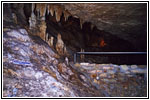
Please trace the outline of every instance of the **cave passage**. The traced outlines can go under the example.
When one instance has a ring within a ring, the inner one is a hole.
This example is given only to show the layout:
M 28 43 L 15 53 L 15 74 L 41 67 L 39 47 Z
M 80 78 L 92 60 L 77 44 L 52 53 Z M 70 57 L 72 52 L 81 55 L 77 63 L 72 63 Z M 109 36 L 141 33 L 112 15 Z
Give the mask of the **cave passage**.
M 108 4 L 104 3 L 90 3 L 80 4 L 70 3 L 68 4 L 62 3 L 5 3 L 3 5 L 3 96 L 6 97 L 146 97 L 147 95 L 147 53 L 148 55 L 147 46 L 146 16 L 145 12 L 147 7 L 146 4 L 139 3 L 135 4 L 122 4 L 112 3 Z
M 56 12 L 57 14 L 56 10 L 53 15 L 53 16 L 47 12 L 46 12 L 45 16 L 45 20 L 47 28 L 46 29 L 46 33 L 48 34 L 48 38 L 50 38 L 52 35 L 54 38 L 54 45 L 56 44 L 57 40 L 57 34 L 60 33 L 64 42 L 69 52 L 72 56 L 75 54 L 73 53 L 80 52 L 82 48 L 85 52 L 146 52 L 146 46 L 145 41 L 141 41 L 143 45 L 142 47 L 135 45 L 137 43 L 132 43 L 125 38 L 119 38 L 119 37 L 104 30 L 101 30 L 99 29 L 90 22 L 86 22 L 82 23 L 82 28 L 81 26 L 81 22 L 80 18 L 77 18 L 71 15 L 68 18 L 68 20 L 66 20 L 66 17 L 64 12 L 61 13 L 59 17 L 60 17 L 60 21 L 57 21 L 58 14 L 56 17 Z M 100 63 L 106 63 L 125 64 L 146 64 L 147 60 L 146 61 L 147 57 L 146 55 L 140 55 L 136 54 L 138 55 L 85 55 L 85 61 L 89 62 Z M 31 10 L 31 4 L 26 4 L 24 8 L 26 19 L 28 21 L 32 11 Z M 38 13 L 35 9 L 34 11 L 36 15 L 36 17 Z M 72 57 L 69 58 L 73 60 L 73 57 Z M 138 41 L 137 44 L 139 44 Z M 131 36 L 132 38 L 132 33 Z M 146 36 L 145 39 L 146 41 Z M 134 38 L 137 39 L 139 38 Z

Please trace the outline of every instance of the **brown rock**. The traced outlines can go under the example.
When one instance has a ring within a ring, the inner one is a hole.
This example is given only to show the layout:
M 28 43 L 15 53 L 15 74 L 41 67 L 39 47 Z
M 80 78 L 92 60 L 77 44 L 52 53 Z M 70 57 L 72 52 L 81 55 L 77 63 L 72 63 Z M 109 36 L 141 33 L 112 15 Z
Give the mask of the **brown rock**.
M 108 70 L 114 69 L 114 67 L 105 67 L 104 65 L 103 69 Z
M 105 68 L 104 70 L 105 74 L 107 71 Z
M 4 57 L 3 58 L 3 62 L 7 62 L 8 60 L 8 58 Z
M 102 73 L 101 75 L 100 73 L 100 77 L 107 77 L 107 74 L 106 73 Z
M 40 36 L 42 40 L 43 39 L 45 41 L 46 28 L 47 28 L 45 21 L 41 21 L 40 26 L 39 24 L 40 33 L 39 31 L 38 36 Z
M 7 70 L 10 75 L 20 77 L 20 75 L 11 69 L 9 69 Z
M 102 73 L 102 70 L 91 70 L 93 71 L 88 71 L 88 72 L 93 74 L 96 73 Z
M 96 78 L 97 74 L 95 73 L 96 74 L 91 74 L 91 78 Z
M 48 73 L 53 77 L 56 79 L 57 79 L 57 77 L 55 73 L 53 72 L 48 68 L 44 66 L 43 65 L 42 70 Z
M 95 78 L 94 80 L 94 83 L 99 84 L 99 80 L 98 82 Z
M 59 72 L 65 74 L 63 73 L 67 73 L 67 68 L 65 64 L 64 63 L 60 63 L 59 65 L 58 63 L 58 70 Z
M 79 67 L 81 66 L 79 65 L 81 64 L 77 63 L 75 64 L 74 65 L 74 66 Z
M 58 59 L 61 57 L 57 54 L 56 53 L 53 57 L 57 58 Z

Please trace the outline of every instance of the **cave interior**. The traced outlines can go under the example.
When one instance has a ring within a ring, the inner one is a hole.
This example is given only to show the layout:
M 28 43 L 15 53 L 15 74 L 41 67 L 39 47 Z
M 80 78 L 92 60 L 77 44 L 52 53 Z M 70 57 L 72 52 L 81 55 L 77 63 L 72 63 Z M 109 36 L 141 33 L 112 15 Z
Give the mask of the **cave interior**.
M 3 3 L 3 30 L 6 34 L 3 34 L 5 43 L 4 48 L 4 53 L 6 60 L 4 58 L 4 67 L 13 68 L 12 66 L 17 69 L 19 65 L 11 64 L 6 61 L 10 57 L 5 53 L 9 52 L 12 53 L 17 51 L 11 51 L 14 47 L 9 48 L 10 45 L 7 39 L 14 40 L 8 36 L 7 30 L 12 29 L 26 29 L 29 36 L 35 43 L 45 46 L 49 46 L 56 54 L 59 62 L 58 64 L 54 62 L 53 67 L 51 70 L 56 68 L 59 72 L 59 67 L 63 66 L 64 59 L 68 58 L 71 64 L 74 60 L 74 55 L 77 52 L 147 52 L 147 3 Z M 134 65 L 133 67 L 137 67 L 135 65 L 147 65 L 147 54 L 137 55 L 139 54 L 132 55 L 128 54 L 94 55 L 90 54 L 86 55 L 80 54 L 82 55 L 77 55 L 77 62 L 82 64 L 86 67 L 86 63 L 91 64 L 102 64 L 103 67 L 101 68 L 105 68 L 103 64 L 112 64 L 123 65 L 121 68 L 127 72 L 128 69 L 125 65 Z M 56 75 L 52 75 L 52 72 L 47 69 L 51 66 L 48 60 L 43 61 L 44 57 L 41 52 L 48 52 L 44 49 L 43 51 L 37 52 L 42 55 L 36 56 L 40 58 L 38 58 L 30 59 L 32 61 L 38 62 L 36 66 L 49 73 L 56 78 Z M 146 95 L 146 80 L 145 83 L 140 82 L 139 80 L 145 79 L 147 69 L 138 70 L 130 68 L 134 71 L 131 74 L 138 73 L 144 76 L 139 76 L 138 82 L 143 86 L 145 86 L 141 95 L 139 90 L 137 95 L 144 96 Z M 100 96 L 99 92 L 94 92 L 93 91 L 94 95 L 92 93 L 86 94 L 86 92 L 82 93 L 82 92 L 79 93 L 73 85 L 74 89 L 79 96 L 87 96 L 91 94 L 91 96 Z M 80 74 L 75 76 L 74 74 L 69 76 L 69 80 L 70 82 L 72 75 L 76 78 L 72 80 L 79 79 L 77 78 L 84 80 L 80 75 L 84 76 L 84 71 L 78 72 L 74 71 L 74 73 Z M 98 78 L 96 81 L 96 74 L 92 74 L 92 79 L 90 78 L 94 83 L 88 83 L 94 85 L 97 89 L 97 84 L 102 84 L 98 82 Z M 118 91 L 114 90 L 116 94 L 110 92 L 111 96 L 119 96 Z M 103 78 L 107 69 L 103 69 Z M 114 75 L 111 82 L 116 82 Z M 60 38 L 60 44 L 57 48 L 57 43 Z M 78 81 L 76 81 L 77 87 L 80 87 Z M 67 76 L 69 72 L 66 72 L 63 76 Z M 110 96 L 104 92 L 104 96 Z M 132 96 L 129 92 L 126 96 Z M 130 77 L 130 74 L 129 75 L 126 73 L 125 75 Z M 122 78 L 121 82 L 126 80 Z M 132 80 L 131 78 L 131 83 L 134 87 Z M 13 73 L 9 69 L 9 73 Z M 115 70 L 114 73 L 118 73 Z M 115 76 L 120 75 L 119 73 Z M 33 47 L 32 49 L 36 51 Z M 62 68 L 60 72 L 64 69 Z M 126 91 L 126 86 L 124 90 Z M 44 67 L 44 65 L 48 67 Z M 130 81 L 129 79 L 126 81 Z

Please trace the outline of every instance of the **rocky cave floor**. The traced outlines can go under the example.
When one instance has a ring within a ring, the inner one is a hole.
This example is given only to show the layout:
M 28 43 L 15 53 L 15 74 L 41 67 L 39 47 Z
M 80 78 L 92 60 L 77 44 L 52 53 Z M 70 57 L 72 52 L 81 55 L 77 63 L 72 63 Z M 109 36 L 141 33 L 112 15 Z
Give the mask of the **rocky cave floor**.
M 118 65 L 112 64 L 78 63 L 74 64 L 71 60 L 68 66 L 63 59 L 60 63 L 60 59 L 53 49 L 49 47 L 47 43 L 42 40 L 38 37 L 32 38 L 25 29 L 16 29 L 4 28 L 3 39 L 3 96 L 6 97 L 147 97 L 147 65 Z M 38 41 L 35 40 L 38 39 Z

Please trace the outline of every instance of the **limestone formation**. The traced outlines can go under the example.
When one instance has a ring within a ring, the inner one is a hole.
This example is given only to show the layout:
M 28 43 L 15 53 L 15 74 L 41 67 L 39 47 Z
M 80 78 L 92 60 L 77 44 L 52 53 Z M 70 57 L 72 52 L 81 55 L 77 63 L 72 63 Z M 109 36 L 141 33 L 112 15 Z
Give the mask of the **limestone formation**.
M 53 44 L 54 38 L 55 37 L 51 36 L 48 43 L 49 43 L 49 46 L 53 47 Z
M 43 3 L 37 3 L 36 6 L 36 10 L 38 13 L 38 18 L 42 20 L 45 20 L 45 16 L 46 12 L 47 4 Z
M 31 17 L 29 17 L 29 29 L 32 29 L 36 27 L 37 22 L 36 17 L 33 11 L 31 14 Z
M 65 21 L 67 21 L 70 15 L 71 17 L 71 14 L 66 10 L 63 11 L 64 15 Z
M 83 24 L 84 22 L 81 18 L 80 21 L 80 26 L 81 30 L 83 28 Z
M 69 60 L 68 57 L 65 57 L 66 64 L 68 65 L 69 64 Z
M 40 32 L 38 34 L 41 38 L 42 39 L 45 41 L 46 29 L 47 28 L 46 23 L 45 21 L 41 21 L 39 26 Z
M 48 39 L 49 41 L 48 36 L 48 32 L 46 35 L 45 41 L 46 39 L 47 44 L 48 43 Z
M 31 17 L 29 17 L 29 29 L 32 29 L 36 27 L 37 21 L 36 17 L 34 13 L 35 5 L 36 4 L 32 3 L 32 8 Z
M 63 55 L 64 42 L 63 41 L 61 38 L 61 36 L 60 32 L 57 36 L 56 51 L 59 53 L 57 54 Z
M 48 15 L 50 13 L 52 17 L 54 14 L 54 6 L 50 4 L 48 6 Z
M 56 21 L 59 22 L 62 14 L 62 7 L 61 9 L 58 5 L 57 7 L 56 5 L 55 10 Z

